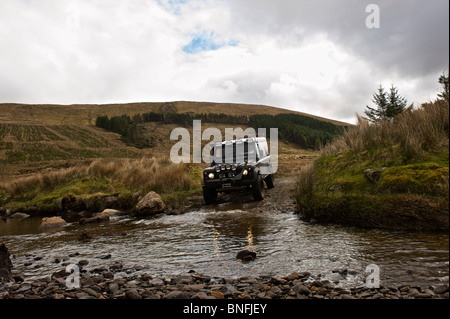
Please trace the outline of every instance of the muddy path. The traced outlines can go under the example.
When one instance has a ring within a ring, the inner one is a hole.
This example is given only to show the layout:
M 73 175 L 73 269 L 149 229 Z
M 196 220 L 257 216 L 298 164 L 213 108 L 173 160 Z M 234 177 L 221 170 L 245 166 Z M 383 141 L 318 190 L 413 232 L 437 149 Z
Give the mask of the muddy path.
M 217 202 L 214 204 L 205 206 L 202 198 L 198 197 L 188 211 L 190 211 L 204 207 L 213 208 L 221 211 L 234 210 L 238 209 L 250 212 L 268 211 L 279 212 L 291 211 L 292 213 L 296 208 L 296 202 L 294 198 L 294 193 L 296 178 L 294 177 L 287 177 L 275 179 L 275 188 L 271 189 L 265 188 L 265 195 L 263 201 L 255 201 L 250 190 L 244 189 L 239 191 L 235 191 L 228 194 L 224 193 L 219 193 Z

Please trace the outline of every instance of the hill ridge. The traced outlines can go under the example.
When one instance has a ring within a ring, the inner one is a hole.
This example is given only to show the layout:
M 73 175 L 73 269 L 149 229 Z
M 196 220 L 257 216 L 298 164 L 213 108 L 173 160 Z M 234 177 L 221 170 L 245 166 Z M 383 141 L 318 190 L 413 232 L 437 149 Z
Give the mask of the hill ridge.
M 156 112 L 160 111 L 161 106 L 168 103 L 175 105 L 178 113 L 187 113 L 191 112 L 200 113 L 223 113 L 237 115 L 244 115 L 265 114 L 274 115 L 283 113 L 294 114 L 298 114 L 333 123 L 337 125 L 349 125 L 349 123 L 322 117 L 306 113 L 273 106 L 253 104 L 214 102 L 184 101 L 168 101 L 166 102 L 142 102 L 120 103 L 96 104 L 36 104 L 14 103 L 0 103 L 0 122 L 6 123 L 49 124 L 82 124 L 95 125 L 95 120 L 97 116 L 104 115 L 113 116 L 126 114 L 131 116 L 138 113 L 149 112 Z

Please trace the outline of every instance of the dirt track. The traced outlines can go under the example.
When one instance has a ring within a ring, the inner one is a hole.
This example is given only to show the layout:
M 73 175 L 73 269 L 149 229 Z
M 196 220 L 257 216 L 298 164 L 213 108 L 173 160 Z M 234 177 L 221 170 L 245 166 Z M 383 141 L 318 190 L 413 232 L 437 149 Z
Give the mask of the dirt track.
M 240 209 L 250 211 L 257 210 L 292 211 L 296 208 L 296 203 L 294 199 L 295 177 L 275 179 L 275 188 L 271 189 L 265 188 L 265 198 L 261 201 L 255 201 L 252 196 L 251 190 L 245 190 L 237 191 L 227 194 L 222 193 L 218 195 L 218 200 L 215 206 L 219 206 L 220 209 L 227 210 Z

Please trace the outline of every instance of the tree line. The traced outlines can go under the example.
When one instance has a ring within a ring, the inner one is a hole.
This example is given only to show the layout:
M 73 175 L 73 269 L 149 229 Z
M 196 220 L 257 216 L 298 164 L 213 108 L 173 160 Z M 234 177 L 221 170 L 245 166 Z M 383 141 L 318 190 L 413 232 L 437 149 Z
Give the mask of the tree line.
M 372 124 L 381 124 L 385 122 L 394 122 L 395 117 L 408 111 L 412 111 L 414 105 L 412 104 L 407 107 L 407 100 L 404 96 L 400 95 L 397 88 L 392 84 L 388 92 L 380 85 L 377 92 L 372 95 L 372 102 L 376 105 L 373 107 L 366 105 L 366 109 L 364 112 L 366 116 L 362 118 L 365 119 Z M 437 94 L 438 101 L 442 101 L 448 104 L 449 102 L 449 94 L 450 90 L 449 83 L 449 73 L 445 74 L 445 72 L 439 77 L 438 82 L 442 87 L 442 91 Z
M 193 126 L 193 120 L 200 120 L 205 123 L 217 123 L 224 124 L 241 125 L 256 128 L 266 128 L 266 132 L 270 132 L 270 128 L 278 128 L 279 138 L 294 143 L 301 147 L 309 149 L 318 149 L 329 142 L 337 135 L 341 134 L 344 130 L 344 126 L 338 126 L 330 122 L 319 120 L 311 117 L 298 114 L 284 114 L 270 115 L 266 114 L 246 115 L 233 115 L 221 113 L 176 113 L 149 112 L 145 113 L 140 113 L 132 116 L 124 115 L 109 117 L 105 115 L 96 117 L 96 126 L 118 133 L 127 141 L 139 147 L 148 147 L 152 146 L 152 140 L 144 136 L 141 124 L 149 122 L 158 122 L 166 124 L 176 124 L 187 127 Z

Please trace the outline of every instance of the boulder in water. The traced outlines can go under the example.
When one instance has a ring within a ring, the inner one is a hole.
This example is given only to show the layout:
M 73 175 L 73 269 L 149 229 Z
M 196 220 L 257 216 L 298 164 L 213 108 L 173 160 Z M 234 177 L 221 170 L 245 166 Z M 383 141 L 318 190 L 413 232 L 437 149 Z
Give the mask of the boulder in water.
M 246 250 L 242 250 L 237 253 L 236 258 L 241 260 L 244 261 L 250 261 L 255 259 L 256 257 L 256 252 L 255 252 L 245 249 Z
M 140 200 L 136 205 L 136 207 L 135 212 L 136 216 L 145 216 L 152 215 L 163 212 L 165 208 L 164 202 L 162 200 L 159 194 L 155 193 L 156 192 L 151 191 Z

